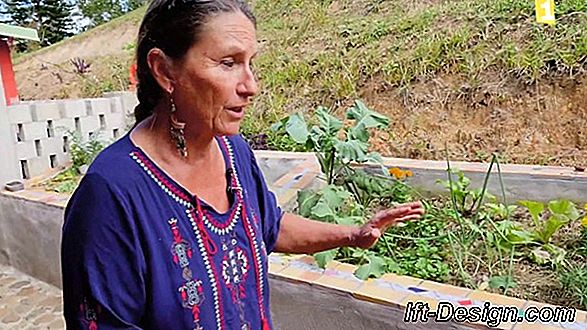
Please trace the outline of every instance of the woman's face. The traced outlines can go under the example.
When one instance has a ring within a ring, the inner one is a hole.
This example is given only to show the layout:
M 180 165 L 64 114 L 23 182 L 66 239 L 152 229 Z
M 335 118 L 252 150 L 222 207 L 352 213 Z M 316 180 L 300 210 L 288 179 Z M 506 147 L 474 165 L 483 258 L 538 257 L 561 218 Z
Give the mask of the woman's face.
M 175 80 L 173 97 L 177 107 L 177 116 L 180 121 L 186 122 L 187 131 L 217 135 L 231 135 L 238 134 L 241 121 L 244 115 L 244 110 L 258 90 L 257 82 L 251 68 L 252 61 L 257 52 L 256 30 L 252 22 L 241 12 L 222 13 L 212 18 L 203 26 L 197 42 L 190 48 L 184 57 L 173 65 L 173 71 Z

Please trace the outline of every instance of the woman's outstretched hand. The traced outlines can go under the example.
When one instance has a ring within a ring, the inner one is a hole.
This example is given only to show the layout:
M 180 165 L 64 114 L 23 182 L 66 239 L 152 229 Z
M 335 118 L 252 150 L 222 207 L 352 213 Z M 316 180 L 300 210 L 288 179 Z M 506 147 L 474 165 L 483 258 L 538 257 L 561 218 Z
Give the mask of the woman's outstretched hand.
M 376 213 L 370 221 L 359 227 L 353 235 L 351 242 L 351 246 L 367 249 L 373 246 L 379 238 L 387 229 L 395 224 L 419 219 L 425 212 L 423 205 L 419 202 L 412 202 L 399 205 Z

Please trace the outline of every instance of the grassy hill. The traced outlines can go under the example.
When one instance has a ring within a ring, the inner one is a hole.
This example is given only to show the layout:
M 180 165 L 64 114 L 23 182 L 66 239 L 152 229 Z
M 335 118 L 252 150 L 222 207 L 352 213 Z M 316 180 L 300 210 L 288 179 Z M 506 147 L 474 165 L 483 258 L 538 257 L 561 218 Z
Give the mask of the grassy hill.
M 253 3 L 259 21 L 258 34 L 262 52 L 256 66 L 263 89 L 250 112 L 243 129 L 248 135 L 266 131 L 271 123 L 292 111 L 310 111 L 318 105 L 326 105 L 339 114 L 356 98 L 363 98 L 369 106 L 390 116 L 392 126 L 373 141 L 375 149 L 388 156 L 434 159 L 444 159 L 446 145 L 453 160 L 487 160 L 492 152 L 499 152 L 507 162 L 570 165 L 587 165 L 587 5 L 584 0 L 557 0 L 557 26 L 535 24 L 534 1 L 524 0 L 395 1 L 373 0 L 318 1 L 314 0 L 258 0 Z M 140 19 L 144 13 L 142 9 L 57 45 L 17 58 L 16 72 L 20 90 L 25 99 L 92 96 L 108 90 L 124 88 L 127 83 L 127 69 L 132 57 L 133 44 Z M 91 63 L 92 73 L 81 75 L 72 73 L 73 66 L 68 61 L 74 57 L 81 57 Z M 270 147 L 292 148 L 290 141 L 270 136 Z

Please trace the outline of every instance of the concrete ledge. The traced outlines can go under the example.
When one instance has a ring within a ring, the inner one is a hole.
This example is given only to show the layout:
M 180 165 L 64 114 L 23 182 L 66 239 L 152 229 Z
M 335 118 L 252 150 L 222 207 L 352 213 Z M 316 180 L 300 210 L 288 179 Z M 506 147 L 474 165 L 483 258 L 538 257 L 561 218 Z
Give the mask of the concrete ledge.
M 466 308 L 477 306 L 482 309 L 485 302 L 489 302 L 494 306 L 515 306 L 518 311 L 518 316 L 522 315 L 529 306 L 540 308 L 547 305 L 541 303 L 513 298 L 409 277 L 387 274 L 379 279 L 364 281 L 358 279 L 352 274 L 357 267 L 335 261 L 328 264 L 326 269 L 319 268 L 310 256 L 290 256 L 279 254 L 271 254 L 269 261 L 270 277 L 272 281 L 272 303 L 278 307 L 273 312 L 278 314 L 280 319 L 288 320 L 287 324 L 296 324 L 305 329 L 422 329 L 433 324 L 433 329 L 464 329 L 481 327 L 486 328 L 485 323 L 479 322 L 474 324 L 464 323 L 405 323 L 403 319 L 407 304 L 419 301 L 427 303 L 431 310 L 436 310 L 440 301 L 448 302 L 455 307 L 462 306 Z M 574 322 L 554 322 L 550 323 L 506 322 L 494 327 L 498 329 L 566 329 L 583 330 L 587 329 L 587 311 L 577 311 Z M 370 305 L 367 319 L 357 320 L 357 314 L 347 312 L 345 316 L 331 317 L 330 313 L 343 314 L 345 309 L 354 310 L 360 314 Z M 318 318 L 323 312 L 327 312 L 328 318 Z M 289 322 L 289 319 L 296 319 L 298 323 Z M 319 316 L 315 315 L 317 310 L 320 310 Z M 289 310 L 282 310 L 285 305 Z M 287 306 L 285 301 L 292 302 Z
M 544 202 L 556 199 L 568 199 L 581 204 L 587 202 L 587 173 L 574 171 L 573 168 L 564 167 L 503 164 L 500 167 L 508 203 L 512 204 L 519 200 L 534 200 Z M 386 167 L 397 167 L 413 171 L 413 177 L 408 178 L 404 181 L 425 195 L 432 195 L 447 194 L 447 190 L 436 181 L 441 180 L 447 180 L 447 165 L 445 161 L 437 161 L 391 158 L 383 158 Z M 290 203 L 292 199 L 278 188 L 283 187 L 293 187 L 297 188 L 317 186 L 323 184 L 318 163 L 313 154 L 309 153 L 294 153 L 270 151 L 254 151 L 258 158 L 303 160 L 303 165 L 293 167 L 291 172 L 275 181 L 279 194 L 284 194 L 283 199 L 284 203 Z M 481 188 L 489 167 L 487 163 L 451 162 L 451 168 L 461 170 L 471 181 L 471 188 Z M 497 168 L 494 164 L 488 184 L 488 192 L 501 199 L 502 193 Z

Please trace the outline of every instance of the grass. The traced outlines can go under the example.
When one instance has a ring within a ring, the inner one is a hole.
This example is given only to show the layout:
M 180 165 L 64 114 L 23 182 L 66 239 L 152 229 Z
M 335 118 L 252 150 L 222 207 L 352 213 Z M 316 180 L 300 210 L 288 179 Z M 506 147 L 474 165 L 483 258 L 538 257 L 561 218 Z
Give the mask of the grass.
M 256 2 L 255 9 L 259 17 L 259 34 L 263 42 L 263 51 L 257 65 L 264 91 L 257 100 L 255 108 L 258 113 L 276 112 L 282 113 L 311 108 L 318 104 L 325 104 L 337 108 L 363 93 L 370 82 L 408 92 L 413 84 L 443 75 L 453 75 L 475 90 L 495 77 L 499 80 L 514 79 L 526 85 L 555 77 L 575 77 L 587 69 L 587 14 L 585 2 L 581 0 L 561 1 L 557 8 L 558 23 L 555 27 L 535 24 L 534 3 L 526 0 L 467 0 L 421 4 L 404 1 L 389 2 L 380 0 L 362 1 L 308 1 L 262 0 Z
M 587 68 L 587 13 L 585 0 L 563 0 L 557 2 L 557 23 L 554 27 L 535 23 L 534 2 L 525 0 L 392 1 L 380 0 L 259 0 L 254 2 L 261 51 L 255 66 L 262 87 L 243 126 L 245 135 L 267 134 L 267 144 L 283 150 L 294 150 L 294 146 L 278 135 L 266 132 L 273 122 L 294 111 L 310 112 L 318 105 L 325 105 L 338 115 L 357 97 L 392 117 L 393 135 L 383 138 L 377 150 L 385 154 L 401 157 L 443 159 L 442 146 L 446 141 L 455 152 L 450 157 L 456 160 L 485 160 L 495 150 L 512 162 L 564 165 L 564 161 L 587 161 L 587 152 L 576 157 L 568 155 L 568 148 L 584 149 L 584 133 L 569 123 L 581 127 L 587 119 L 577 116 L 585 112 L 581 102 L 573 99 L 582 97 L 575 87 L 562 88 L 572 94 L 552 95 L 544 92 L 570 81 L 582 82 Z M 98 72 L 92 84 L 83 83 L 69 84 L 54 97 L 80 97 L 95 96 L 123 85 L 112 79 L 108 61 L 99 60 L 91 67 Z M 38 52 L 45 52 L 71 42 L 79 42 L 99 33 L 106 33 L 129 21 L 138 23 L 146 9 L 142 8 L 94 29 Z M 563 100 L 574 106 L 558 124 L 573 138 L 560 135 L 551 138 L 553 119 L 546 116 L 536 121 L 525 117 L 537 114 L 546 115 L 566 106 Z M 495 107 L 512 113 L 510 117 L 494 118 Z M 515 137 L 507 133 L 539 124 L 536 132 L 529 129 Z M 132 54 L 127 52 L 115 61 L 126 64 L 132 60 Z M 542 143 L 531 142 L 532 135 L 545 137 Z M 26 61 L 31 53 L 18 58 L 15 62 Z M 474 115 L 478 121 L 468 125 Z M 469 143 L 474 140 L 480 141 L 478 146 Z
M 57 49 L 64 45 L 74 43 L 80 43 L 97 35 L 106 33 L 109 31 L 115 30 L 122 25 L 129 23 L 139 25 L 146 11 L 146 7 L 142 7 L 135 10 L 101 25 L 89 30 L 58 42 L 54 44 L 31 52 L 19 53 L 13 54 L 13 64 L 16 65 L 27 60 L 31 59 L 31 57 L 42 54 L 49 51 Z

